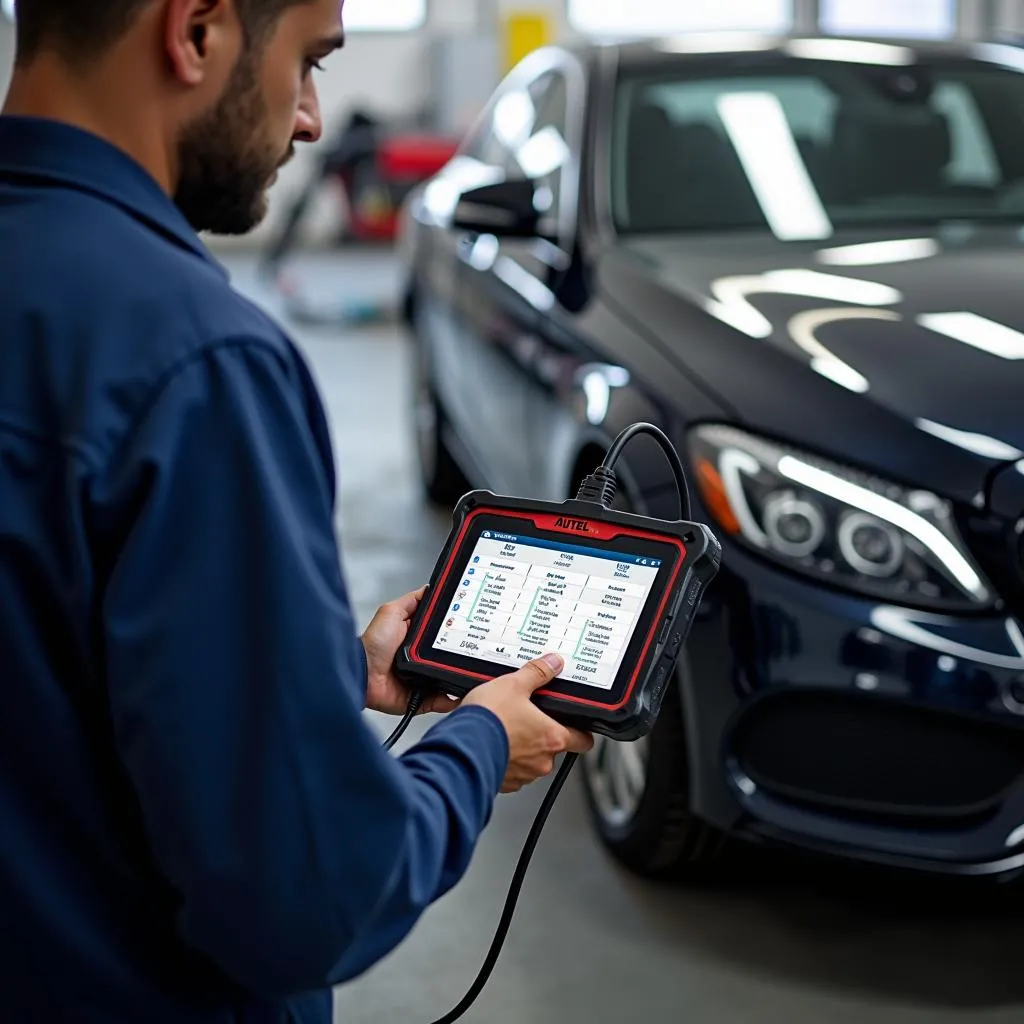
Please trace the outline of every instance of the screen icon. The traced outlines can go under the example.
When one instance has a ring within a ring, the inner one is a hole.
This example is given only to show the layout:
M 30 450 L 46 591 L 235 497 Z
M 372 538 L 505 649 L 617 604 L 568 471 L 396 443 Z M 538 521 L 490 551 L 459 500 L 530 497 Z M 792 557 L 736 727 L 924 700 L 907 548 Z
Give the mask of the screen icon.
M 475 574 L 475 569 L 471 567 L 468 571 L 468 575 L 471 575 Z
M 491 535 L 490 532 L 484 532 L 482 535 L 484 539 L 490 539 Z
M 473 559 L 473 563 L 477 563 L 480 561 L 480 557 L 479 556 L 475 556 Z
M 453 611 L 459 611 L 461 606 L 460 604 L 456 603 L 453 607 Z
M 467 587 L 470 585 L 471 581 L 469 579 L 465 579 L 462 586 Z

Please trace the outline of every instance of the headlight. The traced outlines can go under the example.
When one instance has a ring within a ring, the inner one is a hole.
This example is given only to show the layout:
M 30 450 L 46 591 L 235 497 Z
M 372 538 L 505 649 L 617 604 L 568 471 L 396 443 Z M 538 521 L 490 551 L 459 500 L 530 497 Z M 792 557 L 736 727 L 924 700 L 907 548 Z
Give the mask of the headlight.
M 958 534 L 950 502 L 928 492 L 907 489 L 725 426 L 703 426 L 690 433 L 690 452 L 703 502 L 721 530 L 778 562 L 815 577 L 885 600 L 926 607 L 981 606 L 992 604 L 992 592 Z

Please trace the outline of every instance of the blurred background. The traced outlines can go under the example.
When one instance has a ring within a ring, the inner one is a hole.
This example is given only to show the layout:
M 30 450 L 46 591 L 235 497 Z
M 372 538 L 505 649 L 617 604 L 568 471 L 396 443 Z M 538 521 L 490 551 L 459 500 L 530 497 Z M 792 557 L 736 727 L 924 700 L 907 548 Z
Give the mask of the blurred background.
M 927 38 L 982 38 L 1024 31 L 1024 6 L 1016 0 L 725 0 L 679 3 L 663 0 L 537 0 L 526 5 L 515 0 L 345 0 L 345 22 L 352 39 L 343 54 L 331 59 L 318 81 L 325 121 L 324 139 L 316 148 L 302 147 L 273 189 L 269 216 L 259 230 L 236 243 L 219 240 L 220 245 L 262 246 L 276 235 L 306 185 L 316 161 L 335 144 L 353 114 L 366 113 L 394 130 L 423 131 L 446 141 L 466 132 L 507 69 L 532 48 L 547 43 L 573 44 L 583 40 L 613 40 L 640 34 L 652 35 L 725 30 L 913 36 Z M 337 239 L 349 217 L 342 196 L 329 188 L 322 191 L 297 237 L 306 245 Z M 13 51 L 13 0 L 2 0 L 0 20 L 0 85 L 5 88 Z
M 240 289 L 282 322 L 308 357 L 329 414 L 339 473 L 338 528 L 349 587 L 363 627 L 380 604 L 425 583 L 448 532 L 451 502 L 472 485 L 561 500 L 625 423 L 651 418 L 671 433 L 693 474 L 694 514 L 719 530 L 726 549 L 722 576 L 702 610 L 662 720 L 648 743 L 601 747 L 565 790 L 544 834 L 497 972 L 466 1021 L 618 1024 L 624 1019 L 695 1024 L 1024 1024 L 1024 631 L 1024 377 L 1024 48 L 1024 0 L 346 0 L 347 45 L 317 78 L 326 127 L 321 143 L 300 150 L 272 190 L 268 219 L 249 237 L 208 240 Z M 391 958 L 336 995 L 338 1021 L 430 1021 L 455 1004 L 475 976 L 544 786 L 500 802 L 468 877 Z M 672 517 L 674 498 L 662 464 L 638 448 L 623 498 L 632 509 Z M 0 0 L 0 87 L 5 87 L 13 51 L 13 0 Z M 383 737 L 393 723 L 367 716 Z

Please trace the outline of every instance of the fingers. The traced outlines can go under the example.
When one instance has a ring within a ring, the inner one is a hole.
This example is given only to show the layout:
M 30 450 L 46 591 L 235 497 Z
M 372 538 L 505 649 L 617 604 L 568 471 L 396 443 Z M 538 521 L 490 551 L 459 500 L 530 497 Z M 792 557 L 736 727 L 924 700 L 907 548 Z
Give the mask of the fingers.
M 403 618 L 408 619 L 414 614 L 426 593 L 427 587 L 425 585 L 419 589 L 402 596 L 391 602 L 390 607 L 400 614 Z
M 421 713 L 438 713 L 443 714 L 448 713 L 457 708 L 461 702 L 459 698 L 452 697 L 444 694 L 440 694 L 434 696 L 424 703 Z
M 563 668 L 565 662 L 558 654 L 550 653 L 539 659 L 529 662 L 513 674 L 531 694 L 553 680 Z
M 553 756 L 563 753 L 576 753 L 581 754 L 589 752 L 594 747 L 594 740 L 592 735 L 583 731 L 557 724 L 550 732 L 548 737 L 549 749 Z
M 505 794 L 517 792 L 525 787 L 551 775 L 555 767 L 555 758 L 551 756 L 543 756 L 513 766 L 503 781 L 501 792 Z
M 594 737 L 590 734 L 574 729 L 566 729 L 566 738 L 564 748 L 566 752 L 582 754 L 586 753 L 593 749 L 594 745 Z

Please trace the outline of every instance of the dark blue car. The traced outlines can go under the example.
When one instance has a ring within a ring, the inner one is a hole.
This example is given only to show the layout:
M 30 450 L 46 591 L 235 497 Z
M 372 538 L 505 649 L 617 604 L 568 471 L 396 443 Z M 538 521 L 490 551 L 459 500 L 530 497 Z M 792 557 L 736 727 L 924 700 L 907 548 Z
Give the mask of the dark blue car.
M 634 744 L 601 742 L 586 760 L 585 783 L 597 833 L 622 862 L 647 876 L 692 875 L 717 858 L 727 837 L 807 848 L 930 871 L 998 875 L 1024 866 L 1024 402 L 1024 50 L 995 44 L 926 45 L 853 39 L 743 37 L 728 45 L 696 36 L 650 43 L 538 51 L 510 74 L 450 165 L 407 204 L 402 237 L 405 311 L 415 339 L 417 435 L 426 491 L 433 501 L 449 503 L 471 486 L 548 499 L 569 497 L 624 425 L 649 419 L 668 432 L 688 461 L 697 516 L 711 523 L 725 546 L 723 569 L 705 600 L 677 681 L 651 737 Z M 624 463 L 623 505 L 655 516 L 676 516 L 672 477 L 658 450 L 639 441 Z

